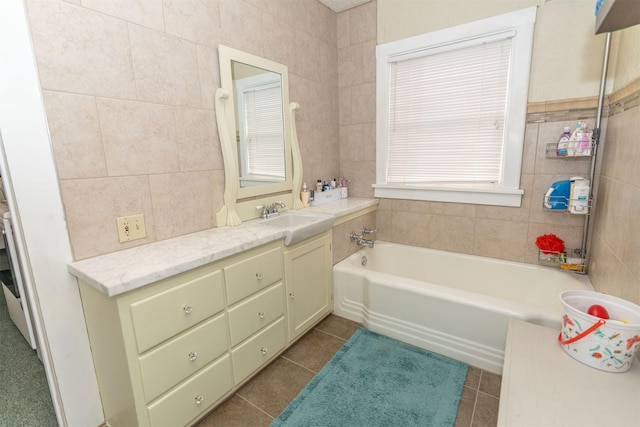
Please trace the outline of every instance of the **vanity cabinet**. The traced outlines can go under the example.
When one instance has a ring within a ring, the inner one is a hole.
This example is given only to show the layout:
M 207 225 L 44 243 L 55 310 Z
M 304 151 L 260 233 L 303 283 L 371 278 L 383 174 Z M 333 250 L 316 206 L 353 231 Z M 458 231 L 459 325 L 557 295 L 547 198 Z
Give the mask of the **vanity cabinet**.
M 286 248 L 284 252 L 285 274 L 285 281 L 286 285 L 289 341 L 293 341 L 333 310 L 332 250 L 332 234 L 330 230 L 320 235 Z
M 129 426 L 188 425 L 212 408 L 244 381 L 280 353 L 286 346 L 286 332 L 282 243 L 277 241 L 111 298 L 92 287 L 80 282 L 81 295 L 106 421 L 112 426 Z
M 225 308 L 223 271 L 217 264 L 211 264 L 112 298 L 81 282 L 80 289 L 87 327 L 106 420 L 112 426 L 186 425 L 228 393 L 233 387 L 232 365 L 227 334 L 227 315 Z

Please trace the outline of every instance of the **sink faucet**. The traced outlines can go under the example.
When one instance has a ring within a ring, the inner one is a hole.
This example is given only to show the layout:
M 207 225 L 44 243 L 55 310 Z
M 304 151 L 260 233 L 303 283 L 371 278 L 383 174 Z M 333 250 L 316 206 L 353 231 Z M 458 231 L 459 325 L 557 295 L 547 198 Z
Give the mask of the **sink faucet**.
M 278 206 L 282 208 L 286 207 L 285 202 L 277 201 L 273 203 L 265 206 L 260 205 L 255 208 L 259 210 L 262 210 L 261 214 L 261 218 L 264 219 L 270 218 L 270 217 L 279 215 Z

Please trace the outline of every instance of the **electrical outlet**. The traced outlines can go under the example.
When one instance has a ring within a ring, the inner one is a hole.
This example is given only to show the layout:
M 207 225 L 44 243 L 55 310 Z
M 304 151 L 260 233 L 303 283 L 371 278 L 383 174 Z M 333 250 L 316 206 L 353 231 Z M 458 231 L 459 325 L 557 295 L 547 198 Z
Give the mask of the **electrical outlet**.
M 144 219 L 144 214 L 137 214 L 139 215 L 134 215 L 117 218 L 117 223 L 119 239 L 120 243 L 128 241 L 145 238 L 146 236 L 146 231 Z

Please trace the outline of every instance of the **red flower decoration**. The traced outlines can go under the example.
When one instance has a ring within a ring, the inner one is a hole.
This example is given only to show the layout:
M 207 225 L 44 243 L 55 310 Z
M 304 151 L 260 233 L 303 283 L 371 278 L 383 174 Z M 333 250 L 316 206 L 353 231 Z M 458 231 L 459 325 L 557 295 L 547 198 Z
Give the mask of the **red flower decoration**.
M 547 254 L 554 254 L 561 253 L 565 251 L 565 246 L 564 241 L 553 234 L 545 234 L 537 237 L 535 243 L 542 253 Z

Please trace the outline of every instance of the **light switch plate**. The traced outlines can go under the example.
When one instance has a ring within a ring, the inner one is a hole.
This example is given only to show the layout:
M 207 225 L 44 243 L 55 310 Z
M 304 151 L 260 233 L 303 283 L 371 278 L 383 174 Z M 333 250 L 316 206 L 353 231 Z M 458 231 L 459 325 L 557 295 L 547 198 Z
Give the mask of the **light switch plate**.
M 117 223 L 119 239 L 120 243 L 128 241 L 145 238 L 146 236 L 146 231 L 144 218 L 144 214 L 139 214 L 135 215 L 127 216 L 117 218 Z

